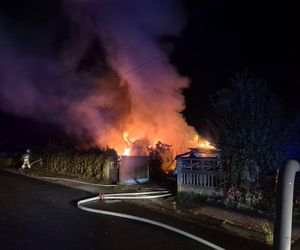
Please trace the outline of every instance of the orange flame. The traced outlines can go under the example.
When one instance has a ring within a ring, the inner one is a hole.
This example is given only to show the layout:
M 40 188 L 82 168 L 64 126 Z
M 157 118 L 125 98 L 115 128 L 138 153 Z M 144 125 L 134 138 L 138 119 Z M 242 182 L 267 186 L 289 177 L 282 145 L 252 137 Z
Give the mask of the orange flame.
M 197 145 L 200 149 L 209 150 L 216 150 L 215 146 L 212 145 L 208 140 L 202 139 L 199 138 L 199 134 L 197 133 L 194 138 L 194 140 L 197 144 Z
M 127 144 L 130 145 L 132 143 L 129 137 L 129 136 L 128 132 L 124 132 L 123 135 L 123 140 L 124 138 L 125 142 L 129 143 Z
M 186 147 L 178 151 L 178 146 L 177 149 L 175 144 L 175 149 L 176 147 L 177 151 L 178 154 L 184 152 L 189 147 L 194 147 L 205 150 L 216 150 L 215 146 L 212 145 L 209 141 L 204 139 L 200 139 L 200 137 L 198 133 L 196 133 L 193 140 L 187 140 Z M 124 145 L 122 150 L 121 151 L 123 156 L 130 156 L 132 151 L 131 148 L 133 144 L 135 141 L 136 140 L 130 137 L 128 132 L 124 132 L 123 135 L 123 139 L 126 144 L 126 146 Z M 153 149 L 159 140 L 153 140 L 152 145 L 144 145 L 149 149 Z M 171 167 L 171 169 L 174 169 L 175 168 L 174 163 Z M 119 153 L 121 152 L 119 151 L 118 151 Z
M 123 156 L 130 156 L 130 153 L 131 149 L 129 148 L 125 148 L 123 154 Z
M 216 149 L 215 146 L 211 145 L 211 143 L 207 141 L 203 141 L 205 142 L 199 144 L 199 147 L 205 149 L 211 150 L 215 150 Z
M 123 155 L 126 156 L 130 156 L 131 149 L 130 147 L 133 140 L 130 140 L 128 132 L 124 132 L 123 134 L 123 138 L 125 142 L 126 142 L 129 147 L 124 148 Z

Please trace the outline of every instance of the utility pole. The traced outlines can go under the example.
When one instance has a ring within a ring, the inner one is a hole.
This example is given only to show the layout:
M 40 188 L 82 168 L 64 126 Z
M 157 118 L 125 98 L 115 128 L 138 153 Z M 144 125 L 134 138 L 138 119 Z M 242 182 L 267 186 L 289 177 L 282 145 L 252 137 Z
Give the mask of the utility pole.
M 294 184 L 296 173 L 300 170 L 300 166 L 298 162 L 294 160 L 289 160 L 284 166 L 279 169 L 278 181 L 277 185 L 276 206 L 276 210 L 274 230 L 274 250 L 291 250 L 291 237 L 292 227 L 293 205 Z

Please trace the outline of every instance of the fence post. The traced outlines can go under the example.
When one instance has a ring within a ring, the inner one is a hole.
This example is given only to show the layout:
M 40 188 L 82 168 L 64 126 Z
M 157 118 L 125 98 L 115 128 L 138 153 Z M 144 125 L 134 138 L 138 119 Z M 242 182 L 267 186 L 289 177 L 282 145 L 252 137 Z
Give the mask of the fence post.
M 294 184 L 296 172 L 300 171 L 300 166 L 298 162 L 294 160 L 289 160 L 283 167 L 279 169 L 278 181 L 277 185 L 276 206 L 276 210 L 274 230 L 274 250 L 291 250 L 291 237 L 292 227 L 293 205 L 293 198 Z

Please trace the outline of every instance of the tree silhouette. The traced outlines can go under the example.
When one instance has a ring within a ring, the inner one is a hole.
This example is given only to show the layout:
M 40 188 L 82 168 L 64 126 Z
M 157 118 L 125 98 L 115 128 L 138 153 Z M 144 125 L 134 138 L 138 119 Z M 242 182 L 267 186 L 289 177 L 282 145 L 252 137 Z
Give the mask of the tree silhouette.
M 277 167 L 288 151 L 289 140 L 293 131 L 287 120 L 284 110 L 284 105 L 281 99 L 262 81 L 251 75 L 246 71 L 236 74 L 231 80 L 228 86 L 220 90 L 211 98 L 213 111 L 209 124 L 212 135 L 220 151 L 220 156 L 227 170 L 229 185 L 233 185 L 239 188 L 244 182 L 246 171 L 252 180 L 254 173 L 251 169 L 259 169 L 260 174 L 264 174 L 273 168 Z M 282 145 L 287 146 L 284 149 Z

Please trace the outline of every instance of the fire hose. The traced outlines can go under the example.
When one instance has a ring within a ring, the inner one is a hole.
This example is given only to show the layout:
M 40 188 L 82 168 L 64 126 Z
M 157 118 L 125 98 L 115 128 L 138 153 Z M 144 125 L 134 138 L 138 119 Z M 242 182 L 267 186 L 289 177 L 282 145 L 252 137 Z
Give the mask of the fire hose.
M 164 190 L 165 191 L 158 191 L 146 192 L 132 193 L 128 193 L 110 194 L 101 194 L 98 196 L 100 200 L 128 200 L 145 199 L 149 199 L 160 198 L 169 196 L 173 195 L 168 191 Z
M 142 199 L 150 199 L 166 197 L 173 195 L 169 191 L 165 190 L 161 190 L 159 191 L 144 192 L 134 193 L 122 193 L 100 194 L 97 196 L 81 200 L 77 202 L 77 207 L 82 210 L 90 212 L 95 213 L 117 217 L 133 220 L 146 223 L 160 227 L 179 234 L 196 241 L 211 248 L 215 250 L 225 250 L 225 249 L 210 242 L 197 236 L 177 228 L 160 222 L 145 218 L 137 216 L 116 212 L 100 209 L 90 208 L 84 205 L 90 202 L 102 200 L 126 200 L 133 199 L 131 200 Z
M 39 159 L 35 161 L 30 164 L 31 165 L 32 165 L 42 160 L 43 159 Z

